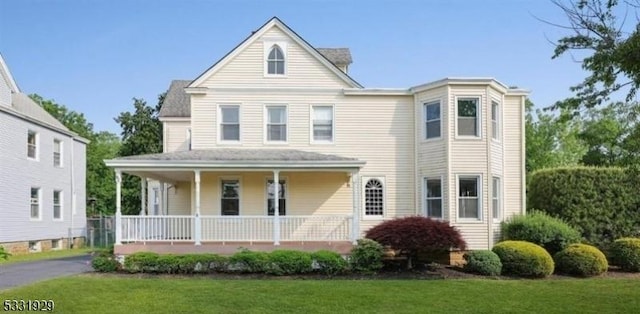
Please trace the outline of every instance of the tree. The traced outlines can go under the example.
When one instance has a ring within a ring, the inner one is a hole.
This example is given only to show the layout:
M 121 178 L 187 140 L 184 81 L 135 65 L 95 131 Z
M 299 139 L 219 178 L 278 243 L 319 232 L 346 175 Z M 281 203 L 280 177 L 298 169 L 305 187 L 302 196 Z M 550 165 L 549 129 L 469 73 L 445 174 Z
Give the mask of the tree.
M 552 108 L 567 108 L 575 112 L 583 107 L 592 108 L 606 101 L 612 93 L 628 88 L 627 101 L 632 99 L 640 86 L 640 26 L 637 13 L 630 15 L 635 17 L 635 27 L 629 32 L 624 31 L 624 24 L 627 20 L 628 11 L 621 17 L 617 17 L 615 13 L 620 13 L 620 2 L 616 0 L 582 0 L 563 2 L 557 0 L 552 2 L 563 11 L 568 19 L 569 25 L 560 27 L 570 30 L 571 34 L 559 39 L 552 58 L 557 58 L 567 53 L 579 52 L 588 54 L 581 61 L 582 66 L 589 74 L 582 82 L 570 88 L 577 95 L 568 101 L 558 102 Z M 636 11 L 640 6 L 640 0 L 626 0 L 621 3 L 626 6 L 626 10 Z
M 79 113 L 69 109 L 65 106 L 57 103 L 52 99 L 46 100 L 41 96 L 37 94 L 32 94 L 28 96 L 41 106 L 50 114 L 70 130 L 87 139 L 91 140 L 93 133 L 93 124 L 88 122 L 82 113 Z
M 121 125 L 122 130 L 121 135 L 122 143 L 119 149 L 118 156 L 126 156 L 157 153 L 162 152 L 162 125 L 158 118 L 158 114 L 165 97 L 166 92 L 158 96 L 158 104 L 154 107 L 148 106 L 146 102 L 142 99 L 133 98 L 134 112 L 123 112 L 114 120 Z M 122 184 L 122 214 L 138 214 L 140 211 L 141 198 L 140 193 L 140 178 L 138 177 L 124 174 Z

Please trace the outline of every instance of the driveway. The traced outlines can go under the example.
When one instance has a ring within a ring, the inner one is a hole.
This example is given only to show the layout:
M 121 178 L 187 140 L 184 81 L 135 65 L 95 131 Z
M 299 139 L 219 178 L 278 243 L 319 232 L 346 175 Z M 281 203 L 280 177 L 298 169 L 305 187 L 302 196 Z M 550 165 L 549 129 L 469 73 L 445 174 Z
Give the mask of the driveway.
M 78 256 L 56 259 L 28 262 L 6 265 L 0 265 L 0 290 L 3 290 L 15 287 L 20 286 L 47 279 L 72 275 L 93 270 L 90 265 L 91 257 L 87 255 Z

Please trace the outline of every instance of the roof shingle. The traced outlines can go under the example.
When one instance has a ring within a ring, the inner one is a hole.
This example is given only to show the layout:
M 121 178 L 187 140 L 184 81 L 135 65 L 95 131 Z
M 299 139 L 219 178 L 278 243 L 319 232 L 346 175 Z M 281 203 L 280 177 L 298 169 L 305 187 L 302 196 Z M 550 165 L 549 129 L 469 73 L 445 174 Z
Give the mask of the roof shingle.
M 164 153 L 129 156 L 116 158 L 116 160 L 153 160 L 176 161 L 253 161 L 257 162 L 264 161 L 357 161 L 357 159 L 328 154 L 324 154 L 290 149 L 241 149 L 219 148 L 221 149 L 197 150 L 183 151 Z
M 352 59 L 351 54 L 349 48 L 317 48 L 315 49 L 327 59 L 337 66 L 341 66 L 348 65 L 352 63 Z
M 191 81 L 187 80 L 175 80 L 172 81 L 162 106 L 159 113 L 159 117 L 190 117 L 190 97 L 184 90 L 185 87 L 189 85 Z

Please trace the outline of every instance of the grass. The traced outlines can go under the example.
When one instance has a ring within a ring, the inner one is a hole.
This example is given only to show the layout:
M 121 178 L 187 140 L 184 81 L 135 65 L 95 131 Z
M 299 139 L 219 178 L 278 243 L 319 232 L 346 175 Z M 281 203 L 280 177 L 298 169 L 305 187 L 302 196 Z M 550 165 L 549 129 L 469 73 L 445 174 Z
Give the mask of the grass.
M 23 262 L 42 260 L 59 258 L 75 256 L 86 254 L 92 250 L 85 248 L 80 249 L 59 250 L 51 251 L 34 253 L 19 255 L 15 255 L 9 256 L 8 260 L 0 259 L 0 265 L 5 265 Z
M 168 277 L 133 277 L 89 275 L 82 275 L 51 280 L 11 290 L 0 291 L 0 299 L 50 299 L 55 301 L 55 311 L 65 313 L 312 313 L 560 313 L 633 313 L 640 309 L 640 281 L 632 279 L 602 279 L 516 280 L 272 280 L 219 280 L 203 277 L 172 278 Z

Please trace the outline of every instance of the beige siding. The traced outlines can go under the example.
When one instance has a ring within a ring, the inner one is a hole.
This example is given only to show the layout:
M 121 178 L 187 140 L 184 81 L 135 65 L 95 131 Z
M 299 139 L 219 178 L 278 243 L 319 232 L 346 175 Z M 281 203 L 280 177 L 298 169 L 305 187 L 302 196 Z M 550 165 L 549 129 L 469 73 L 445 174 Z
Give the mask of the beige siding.
M 504 182 L 505 218 L 522 212 L 524 206 L 522 198 L 522 189 L 524 177 L 522 176 L 522 172 L 524 165 L 524 157 L 522 153 L 523 144 L 522 133 L 522 124 L 524 120 L 524 101 L 522 96 L 509 96 L 505 98 L 505 108 L 504 112 L 505 130 L 507 130 L 504 135 L 505 140 L 504 169 Z
M 172 186 L 168 190 L 167 198 L 168 200 L 168 215 L 189 215 L 193 213 L 191 201 L 191 182 L 179 182 Z
M 164 126 L 163 151 L 165 152 L 184 151 L 189 149 L 188 135 L 188 131 L 191 123 L 187 121 L 165 121 Z

